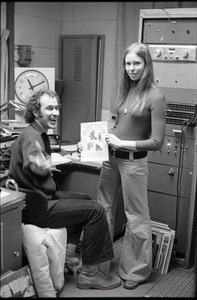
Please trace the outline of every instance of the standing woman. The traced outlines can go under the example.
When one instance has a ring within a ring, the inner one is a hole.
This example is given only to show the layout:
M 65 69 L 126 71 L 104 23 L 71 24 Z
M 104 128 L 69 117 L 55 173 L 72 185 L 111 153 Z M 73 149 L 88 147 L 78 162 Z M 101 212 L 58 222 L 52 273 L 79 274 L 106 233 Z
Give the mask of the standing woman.
M 147 151 L 161 150 L 164 141 L 165 133 L 165 98 L 154 82 L 153 64 L 147 44 L 134 43 L 126 49 L 123 59 L 123 67 L 119 98 L 116 104 L 115 111 L 116 121 L 113 127 L 106 136 L 106 140 L 109 146 L 109 161 L 105 161 L 102 166 L 97 200 L 105 207 L 110 228 L 111 238 L 113 238 L 115 213 L 118 202 L 118 197 L 120 186 L 122 191 L 124 206 L 127 221 L 119 267 L 119 275 L 124 281 L 124 288 L 129 289 L 134 289 L 140 284 L 149 278 L 152 270 L 152 237 L 151 224 L 147 196 L 147 184 L 148 168 Z

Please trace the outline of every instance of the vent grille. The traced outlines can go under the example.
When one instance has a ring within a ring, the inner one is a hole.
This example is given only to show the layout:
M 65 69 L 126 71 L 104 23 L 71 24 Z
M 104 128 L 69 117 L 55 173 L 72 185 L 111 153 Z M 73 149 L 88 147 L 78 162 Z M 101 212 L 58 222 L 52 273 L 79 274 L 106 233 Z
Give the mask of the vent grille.
M 82 81 L 82 46 L 80 45 L 75 45 L 74 54 L 74 81 Z

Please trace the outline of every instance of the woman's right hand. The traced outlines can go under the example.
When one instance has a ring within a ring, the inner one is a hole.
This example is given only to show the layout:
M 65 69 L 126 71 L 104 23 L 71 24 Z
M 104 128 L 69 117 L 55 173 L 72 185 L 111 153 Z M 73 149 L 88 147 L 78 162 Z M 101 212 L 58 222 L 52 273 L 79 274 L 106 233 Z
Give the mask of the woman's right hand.
M 81 141 L 77 143 L 77 152 L 80 153 L 83 151 L 83 146 Z

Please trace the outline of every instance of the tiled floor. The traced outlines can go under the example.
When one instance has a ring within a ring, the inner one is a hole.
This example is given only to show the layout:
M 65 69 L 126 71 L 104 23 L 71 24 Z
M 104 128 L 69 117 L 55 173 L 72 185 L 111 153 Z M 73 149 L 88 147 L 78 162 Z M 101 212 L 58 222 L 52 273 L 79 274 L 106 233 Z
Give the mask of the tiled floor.
M 87 290 L 83 290 L 79 289 L 76 287 L 77 277 L 76 271 L 81 265 L 82 264 L 78 265 L 80 266 L 74 267 L 75 273 L 73 276 L 68 274 L 66 274 L 65 279 L 65 284 L 62 290 L 59 295 L 59 297 L 66 298 L 74 298 L 87 298 L 108 297 L 112 298 L 119 297 L 123 298 L 124 297 L 143 297 L 149 290 L 154 283 L 151 279 L 146 283 L 144 284 L 132 291 L 124 289 L 123 286 L 110 290 L 97 290 L 93 289 Z M 118 267 L 117 260 L 114 264 L 112 261 L 112 273 L 115 274 L 117 273 L 117 265 Z
M 181 267 L 174 266 L 170 266 L 168 274 L 166 275 L 151 274 L 151 275 L 147 282 L 139 286 L 134 290 L 128 290 L 123 288 L 123 285 L 117 288 L 110 290 L 97 290 L 93 289 L 87 290 L 82 290 L 76 287 L 77 277 L 77 271 L 81 266 L 81 261 L 78 266 L 74 267 L 74 275 L 65 274 L 65 283 L 63 288 L 57 297 L 66 298 L 99 298 L 103 297 L 116 298 L 128 298 L 157 297 L 187 297 L 185 298 L 195 297 L 196 293 L 195 287 L 196 281 L 196 274 L 194 274 L 193 269 L 189 270 L 182 269 Z M 120 249 L 114 249 L 115 257 L 111 264 L 111 272 L 114 274 L 118 274 L 118 267 L 120 255 Z M 68 254 L 72 253 L 72 249 L 69 249 Z

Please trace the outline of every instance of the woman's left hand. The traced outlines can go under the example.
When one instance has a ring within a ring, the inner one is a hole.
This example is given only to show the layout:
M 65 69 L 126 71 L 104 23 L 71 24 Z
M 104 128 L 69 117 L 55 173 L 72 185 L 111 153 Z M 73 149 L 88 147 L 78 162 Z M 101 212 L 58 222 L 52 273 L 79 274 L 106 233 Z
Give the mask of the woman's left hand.
M 106 134 L 106 135 L 105 139 L 109 146 L 110 145 L 112 147 L 116 148 L 120 148 L 121 146 L 121 140 L 118 138 L 113 134 Z

